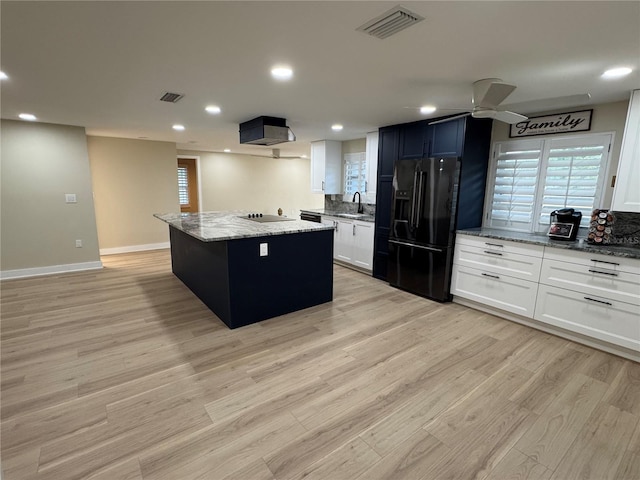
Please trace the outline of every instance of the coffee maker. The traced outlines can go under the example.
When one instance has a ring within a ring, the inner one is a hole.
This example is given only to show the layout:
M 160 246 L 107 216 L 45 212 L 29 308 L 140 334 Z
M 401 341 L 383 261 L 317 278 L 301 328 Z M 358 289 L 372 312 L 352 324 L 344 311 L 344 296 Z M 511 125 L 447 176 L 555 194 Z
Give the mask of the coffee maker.
M 551 212 L 550 217 L 550 226 L 548 236 L 553 239 L 573 241 L 576 240 L 582 216 L 581 212 L 576 211 L 572 208 L 566 208 Z

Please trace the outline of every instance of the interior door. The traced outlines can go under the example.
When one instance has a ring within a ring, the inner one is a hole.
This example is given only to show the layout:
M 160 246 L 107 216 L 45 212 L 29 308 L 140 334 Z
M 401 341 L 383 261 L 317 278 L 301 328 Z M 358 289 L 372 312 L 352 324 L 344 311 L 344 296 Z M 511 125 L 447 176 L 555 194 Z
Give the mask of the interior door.
M 177 165 L 179 199 L 181 212 L 187 212 L 194 213 L 199 211 L 199 203 L 197 183 L 197 168 L 196 159 L 182 158 L 178 158 L 178 167 Z

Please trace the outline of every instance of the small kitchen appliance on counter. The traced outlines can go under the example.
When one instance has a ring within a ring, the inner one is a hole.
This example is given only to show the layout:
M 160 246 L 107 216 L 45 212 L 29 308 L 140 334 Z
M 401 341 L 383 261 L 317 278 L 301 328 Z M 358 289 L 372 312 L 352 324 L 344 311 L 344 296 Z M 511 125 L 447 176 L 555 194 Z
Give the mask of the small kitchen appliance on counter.
M 580 224 L 582 217 L 582 213 L 571 208 L 566 208 L 564 209 L 556 210 L 550 213 L 550 227 L 547 235 L 551 238 L 561 240 L 575 241 L 576 240 Z

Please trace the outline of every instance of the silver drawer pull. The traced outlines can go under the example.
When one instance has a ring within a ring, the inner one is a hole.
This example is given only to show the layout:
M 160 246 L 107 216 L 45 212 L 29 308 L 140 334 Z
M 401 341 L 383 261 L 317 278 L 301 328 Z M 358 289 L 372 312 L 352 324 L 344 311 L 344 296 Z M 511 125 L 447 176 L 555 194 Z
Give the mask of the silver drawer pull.
M 493 255 L 502 256 L 503 254 L 499 252 L 489 251 L 490 250 L 485 250 L 484 253 Z
M 482 276 L 488 277 L 496 279 L 500 279 L 500 277 L 495 275 L 485 274 L 487 273 L 482 273 Z
M 605 275 L 614 276 L 618 276 L 618 273 L 601 271 L 592 269 L 587 270 L 592 273 L 602 274 Z
M 602 263 L 612 265 L 618 266 L 620 265 L 619 263 L 604 261 L 599 260 L 595 259 L 591 259 L 592 262 Z
M 584 299 L 590 301 L 598 303 L 607 305 L 612 306 L 612 303 L 605 301 L 595 299 L 588 297 L 585 296 Z
M 485 245 L 499 247 L 504 248 L 504 245 L 492 243 L 485 242 Z

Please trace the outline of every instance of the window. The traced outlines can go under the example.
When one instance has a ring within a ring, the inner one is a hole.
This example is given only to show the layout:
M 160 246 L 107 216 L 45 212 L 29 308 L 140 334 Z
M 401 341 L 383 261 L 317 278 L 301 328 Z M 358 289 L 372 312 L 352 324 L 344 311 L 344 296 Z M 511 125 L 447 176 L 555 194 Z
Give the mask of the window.
M 490 201 L 486 226 L 524 231 L 546 231 L 549 224 L 549 215 L 553 210 L 568 207 L 581 211 L 583 215 L 581 226 L 588 226 L 591 211 L 600 206 L 612 135 L 608 134 L 586 135 L 538 140 L 520 140 L 496 143 L 493 149 L 492 176 L 495 180 L 488 197 Z
M 344 155 L 344 170 L 345 174 L 344 181 L 344 194 L 346 197 L 351 196 L 357 191 L 364 192 L 365 188 L 366 172 L 366 152 L 360 152 L 358 153 L 350 153 Z
M 178 168 L 178 181 L 179 197 L 179 201 L 181 206 L 188 205 L 190 204 L 189 199 L 189 192 L 188 171 L 188 167 L 179 165 Z

